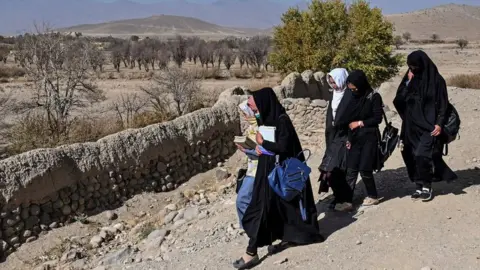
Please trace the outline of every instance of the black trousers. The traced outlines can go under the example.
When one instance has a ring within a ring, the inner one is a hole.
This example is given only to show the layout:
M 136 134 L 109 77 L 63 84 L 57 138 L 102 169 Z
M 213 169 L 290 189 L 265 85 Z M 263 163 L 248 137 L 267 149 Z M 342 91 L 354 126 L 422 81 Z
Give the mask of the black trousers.
M 374 198 L 378 198 L 378 195 L 375 182 L 372 171 L 360 171 L 353 169 L 348 168 L 346 176 L 347 182 L 350 187 L 352 191 L 352 198 L 353 196 L 353 192 L 355 189 L 356 183 L 359 173 L 362 178 L 363 183 L 364 182 L 367 192 L 368 197 Z
M 332 189 L 336 204 L 337 203 L 344 203 L 346 202 L 351 203 L 353 198 L 353 192 L 352 188 L 348 185 L 346 178 L 346 175 L 344 171 L 339 169 L 334 169 L 331 173 L 328 179 L 329 184 Z
M 256 239 L 254 239 L 250 238 L 249 241 L 246 251 L 247 254 L 251 256 L 253 256 L 257 255 L 257 251 L 258 249 L 256 243 Z

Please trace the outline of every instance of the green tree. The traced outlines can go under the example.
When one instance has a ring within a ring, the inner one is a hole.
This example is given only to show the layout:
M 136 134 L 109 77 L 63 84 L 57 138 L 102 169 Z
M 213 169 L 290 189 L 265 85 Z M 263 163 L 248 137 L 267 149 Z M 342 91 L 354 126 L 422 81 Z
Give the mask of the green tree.
M 393 54 L 394 39 L 393 34 L 393 25 L 383 17 L 380 9 L 370 7 L 368 3 L 363 0 L 357 1 L 348 7 L 342 0 L 312 0 L 307 10 L 290 9 L 282 16 L 282 24 L 274 29 L 274 49 L 270 56 L 270 60 L 273 66 L 284 73 L 295 71 L 301 72 L 307 69 L 318 70 L 326 72 L 335 67 L 344 67 L 350 69 L 363 69 L 374 86 L 378 85 L 396 74 L 401 61 L 401 57 Z

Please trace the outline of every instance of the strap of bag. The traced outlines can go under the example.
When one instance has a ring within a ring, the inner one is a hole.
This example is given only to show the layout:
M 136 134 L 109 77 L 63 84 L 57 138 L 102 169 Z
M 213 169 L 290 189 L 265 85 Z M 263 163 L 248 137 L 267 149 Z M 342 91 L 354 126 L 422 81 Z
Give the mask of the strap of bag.
M 303 200 L 301 198 L 299 201 L 299 205 L 300 211 L 302 218 L 303 221 L 306 221 L 307 220 L 306 211 L 306 210 L 303 204 Z
M 308 152 L 308 155 L 305 159 L 304 163 L 306 163 L 311 156 L 311 151 L 308 149 L 304 149 L 304 150 L 300 152 L 297 156 L 297 158 L 303 153 Z

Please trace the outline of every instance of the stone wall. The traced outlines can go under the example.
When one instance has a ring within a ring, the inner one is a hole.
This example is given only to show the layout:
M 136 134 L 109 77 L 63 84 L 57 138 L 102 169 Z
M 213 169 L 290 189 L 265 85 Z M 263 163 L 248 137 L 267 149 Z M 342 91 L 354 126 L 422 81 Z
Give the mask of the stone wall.
M 302 144 L 303 148 L 307 148 L 313 151 L 318 152 L 324 150 L 325 126 L 326 110 L 328 103 L 327 101 L 319 99 L 313 100 L 307 99 L 292 99 L 288 98 L 281 101 L 292 121 Z
M 154 125 L 139 129 L 131 129 L 105 137 L 95 142 L 69 145 L 51 149 L 39 149 L 13 156 L 0 162 L 0 255 L 7 255 L 24 242 L 34 241 L 42 232 L 73 222 L 75 217 L 96 213 L 119 205 L 133 195 L 145 191 L 171 191 L 194 175 L 213 168 L 237 151 L 232 139 L 241 132 L 237 105 L 242 98 L 243 90 L 239 88 L 233 88 L 224 92 L 212 108 L 203 109 L 168 122 Z
M 162 192 L 173 190 L 196 174 L 216 167 L 218 162 L 222 162 L 237 151 L 232 138 L 241 133 L 240 119 L 237 105 L 246 98 L 244 89 L 237 87 L 223 91 L 213 108 L 203 109 L 168 122 L 154 125 L 139 129 L 130 129 L 106 137 L 94 142 L 69 145 L 51 149 L 39 149 L 10 157 L 0 161 L 0 256 L 13 252 L 21 243 L 33 241 L 44 232 L 69 223 L 84 215 L 88 215 L 118 206 L 132 196 L 144 191 Z M 293 122 L 303 146 L 314 151 L 323 150 L 324 122 L 327 102 L 321 99 L 291 98 L 305 95 L 305 82 L 294 79 L 281 86 L 285 91 L 279 96 Z M 318 97 L 317 92 L 322 89 L 311 87 L 311 95 Z

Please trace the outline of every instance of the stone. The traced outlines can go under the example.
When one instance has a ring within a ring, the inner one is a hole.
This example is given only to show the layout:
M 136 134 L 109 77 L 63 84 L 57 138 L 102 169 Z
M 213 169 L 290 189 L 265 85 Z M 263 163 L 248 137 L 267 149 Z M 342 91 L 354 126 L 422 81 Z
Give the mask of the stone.
M 177 213 L 176 211 L 173 211 L 169 213 L 165 216 L 164 221 L 164 223 L 167 224 L 173 221 L 174 218 L 176 217 Z
M 170 212 L 172 211 L 176 211 L 177 209 L 177 208 L 176 204 L 170 204 L 166 206 L 165 209 Z
M 132 249 L 130 246 L 123 248 L 111 254 L 107 255 L 102 259 L 101 264 L 105 266 L 106 265 L 119 264 L 119 263 L 123 264 L 134 252 L 133 247 Z
M 124 226 L 122 223 L 118 223 L 114 225 L 113 228 L 114 228 L 118 231 L 120 231 L 120 232 L 124 230 L 125 227 Z
M 112 211 L 106 211 L 106 218 L 109 220 L 114 220 L 118 218 L 116 217 L 118 217 L 116 213 Z
M 164 229 L 158 229 L 151 232 L 146 239 L 147 241 L 162 237 L 163 238 L 169 234 L 169 231 Z
M 157 171 L 161 173 L 166 171 L 167 170 L 167 166 L 162 162 L 159 162 L 157 165 Z
M 362 243 L 362 241 L 358 240 L 356 243 L 356 245 L 361 245 Z
M 56 222 L 52 222 L 49 226 L 50 229 L 53 229 L 58 227 L 58 223 Z
M 69 250 L 63 253 L 61 257 L 60 262 L 64 262 L 62 263 L 68 262 L 72 262 L 83 257 L 83 255 L 79 250 L 75 250 L 75 249 L 73 250 Z
M 37 216 L 31 216 L 25 220 L 25 228 L 28 229 L 32 229 L 35 225 L 39 224 L 40 220 Z
M 187 222 L 193 220 L 197 218 L 199 214 L 199 209 L 196 207 L 190 207 L 186 209 L 184 214 L 184 218 Z
M 216 177 L 217 181 L 222 181 L 228 178 L 229 174 L 227 169 L 223 168 L 220 168 L 216 170 Z
M 65 215 L 70 215 L 72 211 L 70 206 L 68 205 L 64 205 L 62 209 L 62 213 Z
M 26 238 L 25 239 L 31 236 L 32 236 L 32 231 L 28 230 L 26 230 L 24 231 L 22 236 L 24 237 L 22 238 Z
M 3 240 L 0 239 L 0 252 L 2 252 L 2 253 L 7 251 L 9 246 L 7 242 Z
M 432 270 L 432 268 L 428 266 L 424 266 L 426 267 L 422 267 L 421 270 Z
M 35 204 L 32 204 L 30 207 L 30 214 L 33 216 L 37 216 L 39 215 L 41 210 L 40 208 L 41 207 Z
M 20 238 L 17 236 L 15 236 L 9 239 L 9 243 L 12 245 L 14 245 L 20 242 Z
M 32 236 L 26 239 L 26 243 L 29 243 L 35 241 L 37 238 L 37 236 Z
M 188 222 L 184 219 L 179 219 L 181 220 L 177 220 L 175 223 L 174 221 L 173 228 L 177 228 L 185 224 L 186 223 Z
M 96 248 L 100 246 L 104 240 L 103 238 L 98 235 L 94 236 L 93 236 L 90 241 L 90 245 L 94 248 Z
M 312 101 L 310 105 L 314 107 L 326 108 L 328 106 L 328 102 L 325 100 L 320 99 L 316 99 Z
M 20 215 L 23 220 L 27 219 L 29 216 L 29 210 L 28 208 L 24 208 L 23 210 L 22 208 L 21 214 L 22 215 Z
M 56 200 L 53 204 L 53 208 L 56 209 L 61 209 L 64 205 L 63 201 L 61 200 Z

